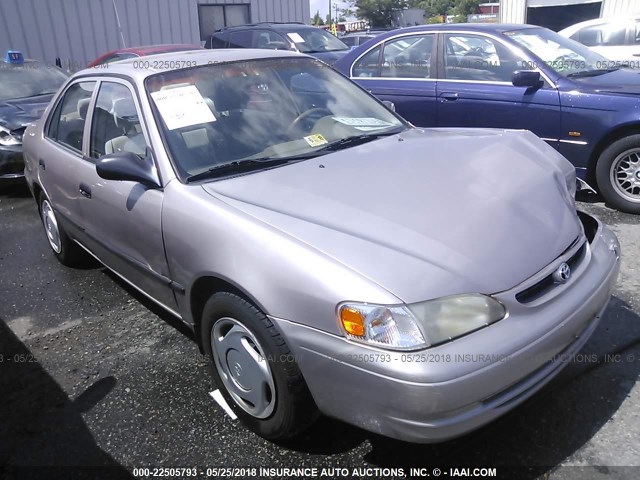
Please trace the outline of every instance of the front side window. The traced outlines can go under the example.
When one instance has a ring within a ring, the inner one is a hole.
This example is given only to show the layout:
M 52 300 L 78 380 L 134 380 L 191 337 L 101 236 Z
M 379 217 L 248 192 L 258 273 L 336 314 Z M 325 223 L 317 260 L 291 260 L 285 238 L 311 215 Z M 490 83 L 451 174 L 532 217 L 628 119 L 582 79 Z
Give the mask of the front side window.
M 579 77 L 599 75 L 611 70 L 605 68 L 610 62 L 584 45 L 546 29 L 540 28 L 528 28 L 524 29 L 505 32 L 506 36 L 510 38 L 520 46 L 529 50 L 538 57 L 551 69 L 561 75 L 569 77 Z M 530 66 L 525 62 L 525 68 Z
M 316 28 L 301 28 L 301 29 L 283 32 L 295 45 L 296 49 L 300 52 L 305 53 L 316 53 L 348 50 L 349 47 L 336 37 L 322 29 Z
M 134 153 L 141 156 L 145 154 L 146 144 L 141 125 L 138 112 L 132 95 L 129 89 L 123 84 L 108 82 L 103 82 L 98 93 L 91 123 L 90 150 L 90 156 L 95 159 L 103 155 L 124 151 Z
M 253 42 L 253 47 L 263 49 L 290 50 L 290 43 L 286 41 L 281 35 L 275 32 L 266 30 L 258 30 L 254 31 Z
M 445 39 L 444 51 L 445 57 L 445 78 L 455 80 L 503 82 L 511 82 L 513 72 L 521 68 L 522 63 L 519 58 L 506 47 L 499 42 L 491 38 L 477 35 L 455 34 L 446 34 Z
M 146 88 L 153 106 L 154 114 L 178 173 L 188 181 L 221 172 L 220 167 L 261 169 L 273 162 L 300 161 L 388 135 L 407 128 L 399 118 L 357 86 L 321 62 L 307 58 L 288 58 L 284 59 L 268 59 L 203 66 L 190 69 L 157 74 L 146 79 Z
M 588 46 L 620 46 L 625 44 L 625 39 L 627 30 L 627 26 L 626 22 L 621 22 L 617 23 L 608 23 L 590 26 L 584 28 L 579 31 L 577 40 L 581 43 Z
M 432 33 L 427 35 L 407 36 L 388 41 L 384 44 L 383 61 L 381 71 L 381 77 L 412 78 L 429 78 L 431 69 L 431 59 L 435 36 Z
M 50 119 L 46 136 L 57 142 L 80 152 L 82 151 L 84 129 L 85 125 L 87 112 L 96 82 L 79 82 L 68 87 L 62 98 L 59 102 Z

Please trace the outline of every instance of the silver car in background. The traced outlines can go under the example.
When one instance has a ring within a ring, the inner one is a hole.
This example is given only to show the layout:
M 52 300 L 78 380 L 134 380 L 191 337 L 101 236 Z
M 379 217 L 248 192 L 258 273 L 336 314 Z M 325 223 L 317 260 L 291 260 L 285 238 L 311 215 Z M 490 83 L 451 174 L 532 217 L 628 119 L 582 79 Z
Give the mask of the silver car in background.
M 289 51 L 231 50 L 166 54 L 154 58 L 155 69 L 139 69 L 130 60 L 76 73 L 52 102 L 42 119 L 25 134 L 26 179 L 36 199 L 52 252 L 65 265 L 76 265 L 87 252 L 192 328 L 200 348 L 210 359 L 210 374 L 229 405 L 246 426 L 268 439 L 293 437 L 314 421 L 319 412 L 383 435 L 414 442 L 438 442 L 478 428 L 524 401 L 554 377 L 593 333 L 606 306 L 619 269 L 619 244 L 614 234 L 596 219 L 575 209 L 576 176 L 572 164 L 530 132 L 483 129 L 415 129 L 359 87 L 318 60 Z

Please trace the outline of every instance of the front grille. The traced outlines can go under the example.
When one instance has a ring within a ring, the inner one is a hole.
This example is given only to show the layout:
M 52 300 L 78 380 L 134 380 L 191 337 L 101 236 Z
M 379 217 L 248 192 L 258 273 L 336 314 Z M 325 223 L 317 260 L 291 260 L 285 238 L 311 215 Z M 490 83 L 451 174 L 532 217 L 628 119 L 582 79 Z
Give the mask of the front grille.
M 516 300 L 521 303 L 526 304 L 535 301 L 546 294 L 558 285 L 554 280 L 552 274 L 548 275 L 538 282 L 524 290 L 516 294 Z M 582 245 L 570 258 L 565 261 L 569 266 L 573 272 L 585 257 L 587 247 L 587 243 L 585 240 Z

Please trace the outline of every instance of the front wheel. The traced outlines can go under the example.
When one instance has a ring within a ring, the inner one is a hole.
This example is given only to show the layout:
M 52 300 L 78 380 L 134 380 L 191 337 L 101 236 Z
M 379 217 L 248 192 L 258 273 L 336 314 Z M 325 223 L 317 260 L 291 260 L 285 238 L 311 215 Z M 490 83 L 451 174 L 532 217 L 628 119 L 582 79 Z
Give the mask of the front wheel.
M 269 440 L 280 440 L 292 437 L 300 433 L 316 419 L 317 409 L 312 399 L 295 359 L 277 328 L 266 315 L 246 300 L 232 293 L 220 292 L 213 295 L 204 307 L 201 329 L 201 336 L 205 352 L 209 358 L 209 369 L 215 383 L 236 415 L 249 429 Z
M 631 135 L 614 142 L 602 152 L 596 166 L 596 178 L 599 190 L 607 203 L 621 211 L 634 214 L 640 214 L 640 135 Z

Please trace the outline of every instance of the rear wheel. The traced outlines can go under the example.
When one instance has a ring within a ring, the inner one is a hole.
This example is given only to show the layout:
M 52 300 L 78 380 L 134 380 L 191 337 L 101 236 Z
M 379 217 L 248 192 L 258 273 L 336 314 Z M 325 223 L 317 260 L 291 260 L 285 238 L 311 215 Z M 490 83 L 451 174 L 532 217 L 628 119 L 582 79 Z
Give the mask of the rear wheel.
M 201 330 L 204 351 L 210 358 L 209 369 L 215 383 L 238 418 L 250 429 L 261 436 L 270 440 L 280 440 L 292 437 L 301 432 L 313 422 L 317 415 L 317 410 L 295 360 L 279 331 L 266 315 L 246 300 L 232 293 L 222 292 L 213 295 L 205 305 Z
M 62 226 L 59 223 L 51 203 L 44 193 L 41 193 L 39 199 L 39 208 L 42 221 L 46 236 L 50 247 L 56 257 L 63 265 L 70 266 L 76 266 L 82 263 L 86 260 L 86 256 L 80 247 L 68 237 Z
M 606 202 L 618 210 L 629 213 L 640 214 L 640 135 L 631 135 L 613 143 L 603 151 L 596 165 L 596 177 L 599 190 Z

